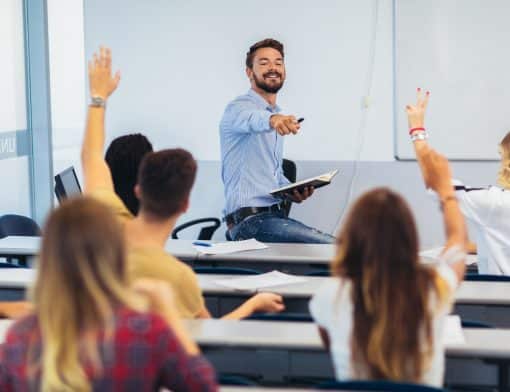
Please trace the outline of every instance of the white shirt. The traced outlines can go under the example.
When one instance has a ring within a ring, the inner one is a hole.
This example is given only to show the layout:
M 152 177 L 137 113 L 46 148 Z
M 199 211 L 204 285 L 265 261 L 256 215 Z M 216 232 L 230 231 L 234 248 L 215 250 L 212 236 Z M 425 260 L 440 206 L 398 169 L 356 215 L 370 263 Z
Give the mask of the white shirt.
M 462 213 L 469 221 L 473 223 L 476 229 L 476 239 L 478 258 L 478 269 L 480 273 L 485 274 L 510 275 L 510 190 L 506 190 L 497 186 L 490 186 L 486 188 L 473 188 L 464 186 L 459 181 L 455 180 L 454 182 L 456 193 Z
M 351 341 L 353 322 L 353 305 L 351 301 L 351 280 L 336 278 L 327 281 L 312 298 L 309 305 L 311 314 L 317 324 L 327 332 L 329 336 L 331 353 L 336 376 L 338 380 L 356 379 L 351 361 Z M 423 383 L 439 387 L 443 384 L 444 364 L 444 356 L 443 333 L 446 317 L 450 311 L 453 301 L 453 295 L 458 282 L 455 272 L 443 260 L 437 268 L 439 275 L 450 288 L 451 296 L 443 304 L 438 304 L 437 297 L 433 297 L 429 302 L 434 315 L 432 323 L 433 343 L 433 355 L 430 366 L 424 375 Z M 458 251 L 454 257 L 459 257 Z

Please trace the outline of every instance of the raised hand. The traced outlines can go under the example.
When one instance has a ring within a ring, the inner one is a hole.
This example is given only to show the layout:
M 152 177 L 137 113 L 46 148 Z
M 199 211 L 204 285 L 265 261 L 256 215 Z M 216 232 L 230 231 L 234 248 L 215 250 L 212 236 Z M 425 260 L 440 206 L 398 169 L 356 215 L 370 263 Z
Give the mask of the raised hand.
M 111 50 L 108 48 L 101 47 L 99 53 L 100 54 L 94 53 L 93 58 L 88 64 L 89 81 L 90 89 L 90 96 L 102 98 L 104 101 L 108 98 L 118 86 L 120 79 L 120 73 L 118 70 L 112 77 L 111 64 Z
M 418 128 L 424 127 L 424 118 L 430 95 L 430 92 L 428 91 L 424 93 L 419 87 L 417 90 L 417 101 L 415 105 L 407 105 L 406 110 L 408 118 L 409 129 Z

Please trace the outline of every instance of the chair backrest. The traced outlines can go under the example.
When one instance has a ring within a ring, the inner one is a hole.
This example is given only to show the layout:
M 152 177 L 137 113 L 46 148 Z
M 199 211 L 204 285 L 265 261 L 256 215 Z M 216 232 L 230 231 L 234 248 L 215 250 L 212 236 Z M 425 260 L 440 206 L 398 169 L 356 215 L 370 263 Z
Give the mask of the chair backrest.
M 0 239 L 9 236 L 41 236 L 41 231 L 37 223 L 30 218 L 25 216 L 13 214 L 8 214 L 0 217 Z
M 80 185 L 73 166 L 72 166 L 59 173 L 55 177 L 55 189 L 54 187 L 55 194 L 60 203 L 67 198 L 74 195 L 82 193 Z
M 178 239 L 178 233 L 183 230 L 195 225 L 200 224 L 207 223 L 211 223 L 213 224 L 201 228 L 197 240 L 211 240 L 214 233 L 220 226 L 222 222 L 217 218 L 211 217 L 209 218 L 203 218 L 190 221 L 180 225 L 174 228 L 171 235 L 172 239 Z
M 400 392 L 398 391 L 407 392 L 444 392 L 444 389 L 417 384 L 409 383 L 403 383 L 387 381 L 329 381 L 320 384 L 316 387 L 319 389 L 348 391 L 383 391 Z
M 234 275 L 258 275 L 262 272 L 252 269 L 235 267 L 215 267 L 201 266 L 197 266 L 193 268 L 195 273 L 200 274 L 211 274 Z
M 510 276 L 500 275 L 479 274 L 475 273 L 467 273 L 464 278 L 464 280 L 469 281 L 480 281 L 499 282 L 510 282 Z
M 292 183 L 296 182 L 297 176 L 297 167 L 294 161 L 287 159 L 283 159 L 282 166 L 282 170 L 285 177 Z M 287 216 L 289 215 L 292 204 L 290 201 L 287 200 L 282 202 L 286 215 Z

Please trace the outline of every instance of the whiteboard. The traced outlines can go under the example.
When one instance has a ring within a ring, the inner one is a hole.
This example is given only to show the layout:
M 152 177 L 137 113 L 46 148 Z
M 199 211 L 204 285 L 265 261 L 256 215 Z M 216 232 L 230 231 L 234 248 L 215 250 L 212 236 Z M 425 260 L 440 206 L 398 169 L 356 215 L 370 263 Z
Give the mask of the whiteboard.
M 510 27 L 508 19 L 510 14 L 510 0 L 394 0 L 395 48 L 395 123 L 397 157 L 402 159 L 415 158 L 408 135 L 405 105 L 415 99 L 416 86 L 431 90 L 431 96 L 426 122 L 431 144 L 452 159 L 481 160 L 498 159 L 498 145 L 503 136 L 510 130 L 510 53 L 508 46 L 510 39 Z
M 122 79 L 118 90 L 109 101 L 107 124 L 109 138 L 131 131 L 142 131 L 148 135 L 156 148 L 180 146 L 190 150 L 200 160 L 220 160 L 219 123 L 225 107 L 229 101 L 249 90 L 249 83 L 244 70 L 245 54 L 251 44 L 268 37 L 279 39 L 285 44 L 287 79 L 277 100 L 283 112 L 305 118 L 300 135 L 285 138 L 285 156 L 295 160 L 355 160 L 359 142 L 358 130 L 362 121 L 362 98 L 365 93 L 374 26 L 374 9 L 380 7 L 374 85 L 366 134 L 370 134 L 363 146 L 362 157 L 371 160 L 394 160 L 392 102 L 391 1 L 377 2 L 373 0 L 282 0 L 269 3 L 255 3 L 245 0 L 85 0 L 84 4 L 85 54 L 88 59 L 101 43 L 110 46 L 113 52 L 114 67 L 121 69 Z

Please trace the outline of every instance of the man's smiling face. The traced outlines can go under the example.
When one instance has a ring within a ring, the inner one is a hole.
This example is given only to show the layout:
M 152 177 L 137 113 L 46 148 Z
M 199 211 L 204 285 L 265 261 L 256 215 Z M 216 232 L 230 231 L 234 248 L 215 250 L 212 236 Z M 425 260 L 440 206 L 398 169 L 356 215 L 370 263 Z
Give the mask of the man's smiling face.
M 285 80 L 285 69 L 283 57 L 278 50 L 271 48 L 260 48 L 255 53 L 253 61 L 253 68 L 247 70 L 248 75 L 255 85 L 258 88 L 268 93 L 275 94 L 280 90 Z

